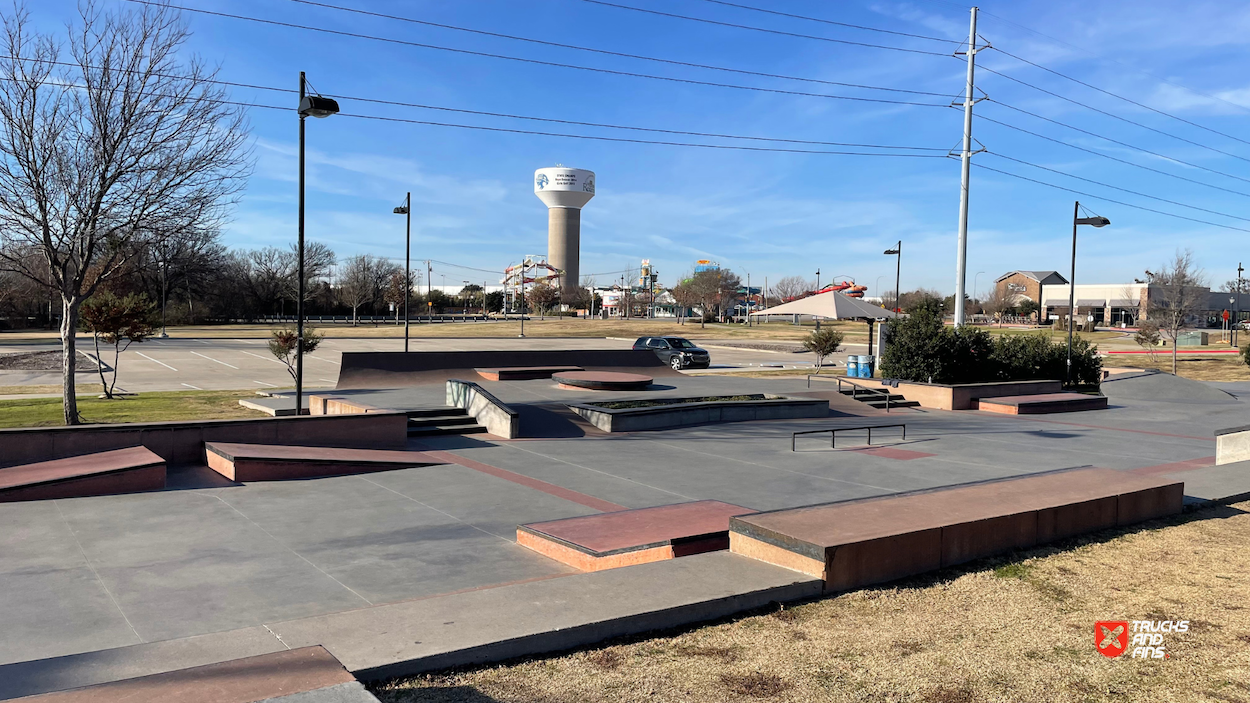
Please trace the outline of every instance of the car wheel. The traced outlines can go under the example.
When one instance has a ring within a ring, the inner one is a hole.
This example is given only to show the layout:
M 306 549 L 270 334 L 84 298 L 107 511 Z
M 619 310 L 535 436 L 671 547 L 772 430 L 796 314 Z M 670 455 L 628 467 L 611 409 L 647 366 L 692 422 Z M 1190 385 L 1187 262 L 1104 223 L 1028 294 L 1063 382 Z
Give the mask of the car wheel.
M 682 361 L 681 357 L 677 355 L 673 355 L 670 359 L 670 365 L 673 370 L 678 371 L 682 370 Z

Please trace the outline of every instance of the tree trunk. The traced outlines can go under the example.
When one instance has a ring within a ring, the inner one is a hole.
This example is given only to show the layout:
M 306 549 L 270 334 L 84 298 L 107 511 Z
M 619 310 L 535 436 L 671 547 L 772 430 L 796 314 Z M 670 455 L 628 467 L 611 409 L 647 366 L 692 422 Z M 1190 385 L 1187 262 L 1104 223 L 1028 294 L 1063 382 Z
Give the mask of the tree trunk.
M 1177 353 L 1179 330 L 1173 334 L 1172 357 L 1172 374 L 1177 376 L 1177 369 L 1178 365 L 1177 358 Z
M 75 378 L 76 354 L 76 332 L 78 325 L 81 301 L 63 297 L 63 317 L 60 330 L 63 349 L 63 418 L 66 425 L 76 425 L 81 423 L 77 408 Z
M 93 334 L 97 367 L 98 374 L 101 380 L 102 390 L 106 398 L 111 399 L 110 387 L 107 381 L 103 366 L 100 362 L 101 358 L 99 344 L 99 334 Z M 116 362 L 115 360 L 114 373 L 116 370 Z

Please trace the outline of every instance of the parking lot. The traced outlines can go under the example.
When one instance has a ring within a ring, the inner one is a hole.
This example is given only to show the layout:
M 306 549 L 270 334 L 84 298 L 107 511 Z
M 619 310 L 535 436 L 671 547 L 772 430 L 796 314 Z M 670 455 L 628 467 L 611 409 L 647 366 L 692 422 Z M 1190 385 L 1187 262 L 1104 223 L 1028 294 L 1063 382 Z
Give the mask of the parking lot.
M 284 364 L 270 354 L 265 338 L 185 338 L 175 335 L 165 339 L 152 339 L 133 345 L 120 356 L 118 387 L 130 392 L 258 389 L 290 388 L 294 384 Z M 409 343 L 411 351 L 586 349 L 627 349 L 634 340 L 619 338 L 464 338 L 413 338 Z M 315 352 L 305 357 L 305 387 L 334 387 L 343 352 L 403 350 L 402 338 L 356 338 L 334 337 L 325 339 Z M 813 367 L 811 354 L 722 347 L 707 341 L 695 340 L 711 352 L 712 367 L 699 373 Z M 59 385 L 60 372 L 0 371 L 0 386 Z M 0 336 L 0 354 L 60 349 L 54 339 L 36 344 L 6 345 Z M 89 338 L 79 337 L 79 350 L 95 353 Z M 90 383 L 96 376 L 90 373 L 79 373 L 79 383 Z M 827 360 L 841 364 L 845 362 L 845 351 Z M 845 345 L 857 354 L 866 351 L 857 345 Z M 105 363 L 110 363 L 111 354 L 103 353 Z

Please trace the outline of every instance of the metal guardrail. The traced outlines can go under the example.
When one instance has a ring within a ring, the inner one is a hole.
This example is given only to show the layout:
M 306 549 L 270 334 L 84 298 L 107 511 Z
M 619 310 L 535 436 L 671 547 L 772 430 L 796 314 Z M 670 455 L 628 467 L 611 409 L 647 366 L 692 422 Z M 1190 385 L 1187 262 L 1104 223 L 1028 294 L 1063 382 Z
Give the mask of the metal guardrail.
M 796 451 L 796 436 L 803 435 L 821 433 L 827 432 L 831 433 L 831 448 L 836 448 L 836 432 L 841 431 L 867 430 L 868 433 L 867 444 L 871 446 L 872 432 L 873 429 L 891 428 L 897 427 L 902 429 L 902 435 L 901 439 L 906 440 L 906 426 L 903 422 L 894 424 L 832 428 L 816 430 L 798 431 L 792 433 L 792 451 Z
M 842 386 L 844 382 L 852 388 L 851 395 L 852 399 L 858 400 L 858 396 L 861 391 L 869 396 L 878 395 L 883 395 L 885 402 L 885 409 L 888 414 L 890 410 L 891 397 L 892 395 L 888 389 L 880 388 L 865 387 L 847 379 L 846 377 L 826 377 L 808 374 L 807 377 L 807 387 L 810 388 L 812 379 L 832 381 L 836 381 L 838 385 L 838 392 L 842 394 Z

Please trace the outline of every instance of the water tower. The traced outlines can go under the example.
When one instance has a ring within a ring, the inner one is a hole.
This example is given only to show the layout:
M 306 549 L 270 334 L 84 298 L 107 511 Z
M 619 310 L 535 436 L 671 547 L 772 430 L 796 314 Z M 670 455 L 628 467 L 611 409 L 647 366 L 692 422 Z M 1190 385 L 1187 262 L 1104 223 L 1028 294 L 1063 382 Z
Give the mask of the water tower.
M 534 193 L 548 208 L 548 263 L 560 271 L 561 297 L 562 302 L 570 302 L 578 296 L 576 290 L 579 285 L 580 215 L 581 208 L 595 195 L 595 174 L 588 170 L 557 166 L 536 170 L 534 177 Z

